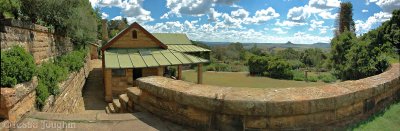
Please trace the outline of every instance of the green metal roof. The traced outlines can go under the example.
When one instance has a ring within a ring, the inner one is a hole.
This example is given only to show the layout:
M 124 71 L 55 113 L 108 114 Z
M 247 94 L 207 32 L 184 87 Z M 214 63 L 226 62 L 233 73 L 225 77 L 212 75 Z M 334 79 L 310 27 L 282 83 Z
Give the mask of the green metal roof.
M 167 45 L 168 47 L 168 49 L 177 50 L 175 51 L 184 52 L 207 52 L 211 51 L 211 50 L 200 47 L 193 45 Z
M 149 48 L 145 49 L 109 49 L 105 51 L 105 68 L 140 68 L 151 67 L 166 66 L 173 65 L 192 64 L 205 63 L 209 62 L 208 60 L 198 57 L 173 50 L 165 49 L 160 49 Z
M 192 45 L 192 43 L 186 35 L 187 34 L 173 33 L 153 33 L 151 34 L 163 43 L 163 44 L 170 45 L 174 44 L 175 45 Z
M 182 52 L 207 52 L 211 50 L 207 49 L 193 45 L 193 44 L 186 35 L 187 34 L 173 33 L 153 33 L 151 34 L 163 43 L 168 46 L 168 49 L 170 49 Z

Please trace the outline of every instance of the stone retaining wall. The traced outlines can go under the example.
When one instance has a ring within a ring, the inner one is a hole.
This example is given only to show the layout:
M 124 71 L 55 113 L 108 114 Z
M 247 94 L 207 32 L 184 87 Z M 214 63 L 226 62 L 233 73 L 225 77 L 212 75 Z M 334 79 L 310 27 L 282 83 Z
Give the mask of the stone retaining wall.
M 79 112 L 84 110 L 82 92 L 85 83 L 89 73 L 92 69 L 89 61 L 91 57 L 86 57 L 86 62 L 83 68 L 78 72 L 74 72 L 70 74 L 67 80 L 59 84 L 60 88 L 60 93 L 57 97 L 51 96 L 47 101 L 47 103 L 43 109 L 44 112 L 67 113 L 74 113 Z M 12 122 L 18 121 L 23 115 L 29 111 L 36 110 L 36 93 L 35 89 L 38 83 L 37 77 L 33 77 L 32 81 L 19 84 L 11 88 L 1 88 L 0 98 L 0 118 L 5 118 Z
M 1 50 L 7 50 L 13 46 L 18 45 L 23 47 L 32 54 L 34 58 L 36 63 L 38 64 L 42 61 L 46 60 L 55 56 L 57 56 L 73 50 L 73 45 L 69 38 L 59 36 L 54 34 L 54 32 L 45 27 L 27 22 L 24 22 L 12 19 L 13 20 L 8 20 L 0 21 L 0 40 Z
M 27 112 L 33 109 L 34 109 L 35 105 L 36 93 L 35 89 L 37 86 L 38 82 L 36 77 L 34 77 L 31 81 L 15 85 L 13 88 L 0 88 L 1 95 L 0 96 L 0 118 L 5 118 L 13 122 L 17 121 L 20 118 Z
M 85 83 L 90 71 L 92 70 L 90 59 L 91 58 L 87 57 L 86 62 L 83 68 L 81 68 L 79 72 L 74 72 L 70 74 L 67 80 L 59 84 L 60 90 L 60 94 L 54 97 L 53 95 L 49 97 L 46 104 L 43 108 L 42 110 L 43 112 L 62 113 L 75 113 L 80 112 L 85 110 L 84 107 L 84 102 L 82 94 L 82 90 L 85 84 Z
M 142 78 L 138 79 L 138 86 L 141 91 L 134 103 L 134 108 L 137 110 L 147 111 L 164 118 L 185 125 L 195 127 L 199 129 L 238 130 L 256 129 L 289 130 L 328 130 L 341 129 L 351 124 L 367 118 L 372 114 L 383 109 L 394 101 L 400 99 L 400 64 L 393 64 L 390 69 L 383 73 L 363 79 L 354 81 L 348 81 L 317 87 L 279 88 L 244 88 L 222 87 L 206 85 L 200 85 L 183 81 L 170 79 L 157 76 Z

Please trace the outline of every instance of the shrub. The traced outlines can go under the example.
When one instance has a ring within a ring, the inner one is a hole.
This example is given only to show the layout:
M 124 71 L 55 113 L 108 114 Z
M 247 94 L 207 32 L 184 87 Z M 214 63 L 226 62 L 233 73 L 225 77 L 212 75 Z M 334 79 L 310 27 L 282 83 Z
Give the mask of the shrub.
M 289 63 L 282 59 L 276 57 L 270 56 L 254 56 L 250 58 L 248 62 L 249 67 L 249 71 L 251 75 L 262 75 L 267 76 L 272 78 L 283 79 L 291 79 L 293 78 L 293 74 L 291 70 L 292 68 Z
M 50 94 L 47 87 L 46 86 L 43 82 L 39 82 L 37 87 L 36 90 L 36 97 L 37 95 L 36 100 L 37 106 L 39 109 L 43 109 L 42 108 L 45 104 L 45 102 L 49 96 Z
M 67 67 L 68 71 L 71 72 L 78 71 L 84 66 L 84 62 L 86 55 L 86 54 L 85 50 L 80 50 L 78 51 L 73 51 L 65 55 L 58 57 L 58 59 L 56 59 L 56 64 L 60 66 Z
M 304 72 L 296 70 L 292 71 L 293 73 L 293 80 L 298 81 L 304 81 L 305 79 Z
M 13 86 L 18 83 L 26 82 L 31 80 L 35 72 L 36 67 L 33 56 L 26 52 L 23 48 L 18 46 L 14 46 L 9 50 L 5 51 L 1 51 L 1 86 L 4 87 L 8 87 Z
M 42 82 L 48 89 L 51 94 L 56 95 L 60 92 L 59 91 L 58 83 L 66 79 L 68 74 L 68 70 L 65 68 L 49 62 L 44 62 L 46 63 L 42 63 L 41 67 L 38 68 L 38 74 L 39 82 Z
M 206 70 L 209 71 L 229 71 L 229 66 L 227 64 L 223 63 L 212 63 L 206 67 Z
M 331 83 L 336 81 L 338 79 L 336 77 L 331 74 L 322 74 L 324 75 L 320 75 L 319 78 L 321 80 L 326 83 Z
M 318 77 L 314 76 L 308 76 L 307 80 L 313 82 L 317 82 L 318 81 Z

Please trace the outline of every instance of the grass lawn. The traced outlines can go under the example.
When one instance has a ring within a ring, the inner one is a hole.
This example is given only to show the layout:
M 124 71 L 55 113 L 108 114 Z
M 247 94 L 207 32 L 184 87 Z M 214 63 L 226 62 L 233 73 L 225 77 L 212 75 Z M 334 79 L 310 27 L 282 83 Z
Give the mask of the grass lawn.
M 203 84 L 212 85 L 231 87 L 242 87 L 263 88 L 277 88 L 296 87 L 317 86 L 326 84 L 328 83 L 320 82 L 308 82 L 300 81 L 288 80 L 284 80 L 274 79 L 266 77 L 254 77 L 246 75 L 249 73 L 241 72 L 203 72 Z M 189 81 L 194 83 L 197 82 L 197 72 L 195 71 L 183 71 L 183 80 Z
M 370 120 L 363 122 L 352 130 L 361 131 L 399 131 L 400 129 L 400 102 L 397 103 L 392 105 L 385 111 L 386 112 L 381 113 L 376 116 L 373 116 Z

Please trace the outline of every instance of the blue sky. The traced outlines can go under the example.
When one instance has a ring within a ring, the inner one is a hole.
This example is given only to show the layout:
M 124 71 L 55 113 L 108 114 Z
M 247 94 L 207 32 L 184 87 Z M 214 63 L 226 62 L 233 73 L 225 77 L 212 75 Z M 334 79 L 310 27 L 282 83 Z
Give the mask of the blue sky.
M 337 16 L 338 8 L 343 1 L 337 0 L 312 0 L 308 1 L 304 0 L 89 0 L 92 4 L 93 8 L 100 8 L 103 19 L 120 19 L 125 16 L 130 23 L 137 22 L 152 33 L 161 32 L 186 33 L 190 39 L 202 41 L 225 42 L 279 43 L 290 41 L 294 43 L 310 44 L 318 42 L 329 42 L 333 35 L 335 17 Z M 400 9 L 400 0 L 345 0 L 353 3 L 353 18 L 356 24 L 356 33 L 359 35 L 377 27 L 383 22 L 391 18 L 391 12 L 395 9 Z

